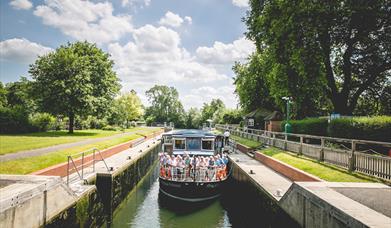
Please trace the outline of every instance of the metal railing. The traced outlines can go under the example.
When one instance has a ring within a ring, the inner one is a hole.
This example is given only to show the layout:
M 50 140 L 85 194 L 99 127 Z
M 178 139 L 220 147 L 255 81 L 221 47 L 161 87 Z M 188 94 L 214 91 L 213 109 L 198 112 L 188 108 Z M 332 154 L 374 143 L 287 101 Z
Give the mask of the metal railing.
M 191 168 L 171 167 L 173 166 L 168 167 L 160 166 L 160 172 L 159 176 L 167 180 L 179 181 L 184 182 L 211 182 L 224 180 L 227 176 L 226 165 L 224 168 L 220 167 L 201 167 Z
M 95 166 L 96 162 L 102 161 L 106 167 L 107 171 L 111 171 L 110 170 L 108 166 L 99 149 L 95 148 L 93 148 L 76 154 L 70 155 L 68 155 L 67 172 L 67 185 L 69 185 L 69 180 L 70 174 L 74 173 L 75 172 L 77 173 L 80 180 L 84 180 L 84 172 L 85 168 L 90 166 L 92 163 L 92 171 L 95 172 Z M 99 155 L 100 159 L 96 157 Z M 91 156 L 91 152 L 92 150 L 92 154 Z
M 368 154 L 374 150 L 372 149 L 359 150 L 358 145 L 364 145 L 367 147 L 370 145 L 380 146 L 391 150 L 391 143 L 374 141 L 337 138 L 309 135 L 267 131 L 255 129 L 246 129 L 224 125 L 216 125 L 217 130 L 228 131 L 233 135 L 249 139 L 256 141 L 285 150 L 289 151 L 315 159 L 321 162 L 326 162 L 346 169 L 352 172 L 354 171 L 378 178 L 388 181 L 391 181 L 391 157 L 385 156 L 378 153 Z

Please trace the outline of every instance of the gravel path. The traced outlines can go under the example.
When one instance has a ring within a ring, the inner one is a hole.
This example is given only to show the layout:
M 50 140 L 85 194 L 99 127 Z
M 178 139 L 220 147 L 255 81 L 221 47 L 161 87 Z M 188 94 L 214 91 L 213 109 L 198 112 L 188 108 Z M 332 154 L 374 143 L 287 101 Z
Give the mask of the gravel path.
M 3 162 L 18 159 L 37 156 L 53 152 L 78 146 L 82 146 L 85 145 L 99 142 L 112 139 L 119 138 L 124 136 L 129 135 L 145 132 L 147 130 L 137 130 L 137 131 L 122 133 L 110 136 L 98 138 L 88 139 L 80 141 L 75 142 L 56 145 L 48 147 L 29 150 L 23 151 L 2 155 L 0 155 L 0 162 Z

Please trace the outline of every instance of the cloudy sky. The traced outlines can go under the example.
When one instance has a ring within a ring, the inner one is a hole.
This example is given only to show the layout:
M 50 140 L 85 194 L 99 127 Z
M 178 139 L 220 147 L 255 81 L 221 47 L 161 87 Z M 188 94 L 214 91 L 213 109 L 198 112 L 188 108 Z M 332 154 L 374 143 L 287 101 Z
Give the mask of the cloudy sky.
M 121 80 L 123 92 L 134 88 L 146 104 L 145 91 L 157 83 L 177 87 L 180 98 L 186 109 L 193 106 L 198 107 L 214 98 L 221 98 L 228 107 L 235 107 L 237 102 L 234 92 L 232 66 L 235 61 L 243 61 L 254 49 L 254 45 L 244 38 L 245 26 L 241 20 L 247 10 L 248 4 L 247 0 L 127 0 L 105 1 L 56 0 L 33 1 L 29 0 L 0 0 L 0 78 L 3 83 L 15 81 L 22 76 L 28 76 L 28 67 L 37 57 L 53 50 L 68 41 L 85 40 L 95 43 L 105 51 L 109 52 L 115 63 L 115 70 Z

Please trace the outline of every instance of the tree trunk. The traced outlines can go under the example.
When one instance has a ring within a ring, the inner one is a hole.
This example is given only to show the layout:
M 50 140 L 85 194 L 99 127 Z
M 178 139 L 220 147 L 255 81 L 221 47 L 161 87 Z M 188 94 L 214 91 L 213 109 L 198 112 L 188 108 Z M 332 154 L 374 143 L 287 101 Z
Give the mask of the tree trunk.
M 331 100 L 333 104 L 334 110 L 334 112 L 343 115 L 352 115 L 353 110 L 351 110 L 351 108 L 348 103 L 348 98 L 344 96 L 339 93 L 338 94 L 338 95 L 332 99 Z
M 75 114 L 71 113 L 69 115 L 69 127 L 68 132 L 69 134 L 73 134 L 74 130 L 74 115 Z

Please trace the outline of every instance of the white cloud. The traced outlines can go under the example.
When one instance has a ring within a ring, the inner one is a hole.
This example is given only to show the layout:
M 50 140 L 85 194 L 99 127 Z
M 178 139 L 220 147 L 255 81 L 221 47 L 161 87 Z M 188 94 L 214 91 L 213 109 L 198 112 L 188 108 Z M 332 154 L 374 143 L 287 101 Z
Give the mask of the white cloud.
M 32 8 L 33 6 L 33 4 L 28 0 L 13 0 L 9 3 L 14 9 L 21 10 L 28 10 Z
M 5 61 L 28 64 L 33 62 L 37 57 L 39 55 L 43 55 L 53 50 L 52 48 L 43 46 L 39 44 L 30 41 L 26 39 L 13 38 L 6 40 L 0 42 L 0 60 Z
M 187 110 L 190 107 L 202 107 L 204 103 L 209 103 L 212 99 L 216 99 L 218 98 L 222 100 L 227 107 L 233 108 L 236 106 L 237 102 L 234 92 L 235 89 L 231 82 L 231 85 L 218 86 L 214 87 L 208 86 L 209 85 L 189 90 L 191 91 L 181 99 L 184 106 Z
M 108 44 L 108 50 L 115 62 L 115 70 L 121 79 L 124 86 L 124 90 L 135 89 L 141 94 L 147 89 L 157 84 L 173 85 L 186 95 L 189 92 L 184 88 L 189 85 L 190 88 L 201 87 L 206 84 L 215 83 L 219 81 L 230 81 L 226 75 L 220 73 L 214 68 L 196 61 L 195 57 L 191 55 L 181 46 L 181 42 L 179 34 L 173 30 L 163 26 L 157 27 L 150 25 L 146 25 L 134 30 L 133 35 L 133 40 L 122 46 L 118 43 Z M 144 102 L 146 99 L 141 96 Z
M 236 61 L 241 61 L 248 57 L 249 54 L 255 50 L 255 46 L 252 41 L 249 41 L 243 37 L 239 39 L 234 41 L 232 43 L 226 44 L 218 41 L 214 42 L 213 47 L 198 47 L 196 51 L 197 58 L 203 63 L 212 64 L 232 64 Z
M 44 5 L 37 6 L 34 12 L 35 15 L 42 18 L 44 24 L 60 29 L 65 34 L 79 40 L 87 40 L 91 42 L 104 43 L 118 40 L 126 34 L 131 32 L 133 28 L 131 22 L 131 17 L 128 15 L 113 15 L 113 6 L 110 2 L 95 3 L 87 1 L 75 0 L 46 0 Z
M 189 16 L 185 16 L 184 19 L 188 24 L 192 24 L 192 18 Z
M 234 5 L 238 7 L 244 8 L 249 6 L 249 4 L 248 0 L 232 0 L 233 5 Z
M 152 0 L 122 0 L 121 4 L 123 7 L 132 6 L 140 5 L 141 7 L 145 6 L 149 6 L 151 1 Z
M 173 12 L 167 11 L 169 12 L 166 12 L 165 16 L 160 19 L 159 22 L 160 26 L 161 25 L 173 27 L 177 27 L 181 26 L 184 21 L 185 21 L 189 24 L 193 23 L 192 22 L 192 18 L 186 15 L 184 19 L 177 14 L 171 13 Z

